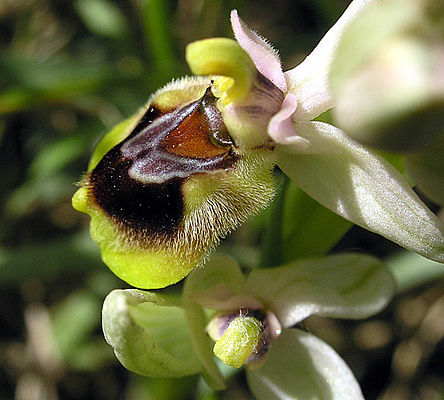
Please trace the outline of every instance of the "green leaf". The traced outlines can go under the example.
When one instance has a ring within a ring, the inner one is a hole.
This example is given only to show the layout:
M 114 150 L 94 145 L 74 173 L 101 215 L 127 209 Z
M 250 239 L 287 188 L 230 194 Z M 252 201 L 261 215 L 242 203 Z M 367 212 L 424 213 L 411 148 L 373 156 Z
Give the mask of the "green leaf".
M 283 213 L 283 225 L 282 229 L 283 243 L 283 263 L 287 263 L 294 260 L 325 255 L 339 240 L 348 230 L 352 224 L 348 221 L 329 210 L 306 194 L 292 182 L 290 182 L 285 193 L 285 205 Z
M 52 314 L 52 325 L 55 339 L 62 354 L 66 360 L 70 361 L 71 358 L 75 357 L 78 347 L 82 345 L 90 334 L 100 325 L 100 302 L 92 294 L 85 291 L 79 291 L 64 299 L 62 303 L 58 305 Z
M 264 224 L 264 230 L 261 249 L 260 267 L 267 268 L 282 264 L 284 262 L 283 257 L 283 225 L 285 222 L 284 211 L 285 197 L 287 189 L 290 180 L 284 175 L 282 182 L 278 185 L 277 194 L 270 208 L 267 224 Z
M 95 124 L 87 128 L 84 125 L 81 131 L 67 137 L 63 137 L 50 143 L 39 151 L 35 156 L 26 174 L 26 179 L 21 186 L 14 190 L 8 199 L 7 204 L 7 209 L 8 217 L 18 218 L 27 212 L 29 208 L 38 202 L 52 206 L 56 202 L 66 198 L 74 189 L 74 181 L 79 178 L 72 175 L 69 168 L 76 159 L 85 154 L 89 150 L 91 139 L 95 132 L 101 128 Z
M 357 382 L 350 369 L 335 351 L 328 345 L 311 334 L 295 329 L 284 330 L 272 344 L 264 365 L 258 369 L 247 369 L 247 378 L 250 389 L 258 400 L 297 400 L 318 399 L 341 400 L 363 400 L 363 396 Z
M 186 400 L 190 398 L 190 393 L 194 392 L 198 380 L 198 376 L 175 378 L 153 378 L 141 377 L 136 375 L 132 375 L 129 382 L 126 387 L 125 396 L 126 399 L 141 400 Z
M 102 318 L 103 329 L 106 340 L 113 348 L 118 359 L 126 368 L 141 375 L 153 377 L 177 377 L 191 375 L 200 371 L 201 365 L 193 350 L 187 330 L 184 311 L 175 301 L 155 293 L 136 290 L 115 290 L 106 297 L 103 307 Z
M 82 343 L 79 343 L 66 361 L 73 369 L 92 373 L 106 365 L 112 364 L 116 360 L 112 350 L 101 337 L 96 337 L 98 338 L 90 339 Z
M 110 66 L 99 64 L 85 64 L 66 61 L 52 62 L 37 62 L 33 59 L 28 57 L 19 57 L 9 52 L 1 52 L 0 57 L 0 69 L 7 79 L 3 84 L 4 88 L 0 96 L 0 114 L 20 111 L 39 106 L 55 103 L 67 102 L 96 90 L 108 82 L 113 75 Z
M 104 0 L 76 0 L 74 3 L 75 9 L 85 24 L 93 33 L 104 36 L 111 37 L 118 37 L 126 33 L 127 25 L 124 14 L 122 12 L 113 2 Z
M 0 248 L 0 285 L 5 285 L 13 283 L 18 283 L 34 279 L 43 279 L 47 282 L 60 277 L 69 273 L 82 273 L 96 269 L 103 268 L 103 264 L 100 259 L 99 251 L 86 233 L 70 237 L 65 237 L 61 238 L 25 246 L 25 245 L 12 248 Z

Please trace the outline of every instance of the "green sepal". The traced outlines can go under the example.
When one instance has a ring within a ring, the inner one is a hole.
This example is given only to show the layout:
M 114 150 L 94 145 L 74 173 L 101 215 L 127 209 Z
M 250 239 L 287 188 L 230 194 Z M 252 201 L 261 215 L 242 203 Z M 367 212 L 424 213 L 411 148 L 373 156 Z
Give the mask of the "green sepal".
M 215 361 L 212 349 L 213 343 L 207 334 L 206 329 L 208 322 L 207 317 L 203 309 L 194 299 L 194 290 L 199 291 L 200 283 L 202 283 L 200 279 L 196 281 L 195 277 L 201 278 L 203 273 L 204 280 L 211 284 L 214 276 L 210 274 L 207 279 L 206 268 L 194 271 L 185 281 L 182 298 L 185 311 L 186 320 L 191 341 L 196 354 L 202 365 L 202 375 L 209 386 L 215 390 L 224 390 L 226 386 L 224 379 Z M 212 258 L 210 266 L 213 264 L 213 259 L 216 258 L 216 264 L 224 259 L 224 257 L 217 256 Z M 233 265 L 230 270 L 236 269 Z
M 359 254 L 345 253 L 330 256 L 293 262 L 285 266 L 275 268 L 253 270 L 247 278 L 245 290 L 252 296 L 266 304 L 269 310 L 275 314 L 283 328 L 289 327 L 314 314 L 325 317 L 356 319 L 369 317 L 383 309 L 391 299 L 394 293 L 394 282 L 389 270 L 377 258 Z
M 381 1 L 376 5 L 370 8 L 364 10 L 362 14 L 348 25 L 338 45 L 330 71 L 329 80 L 329 84 L 333 95 L 336 96 L 340 92 L 347 81 L 360 67 L 364 66 L 369 56 L 376 54 L 379 48 L 391 38 L 405 31 L 410 26 L 416 22 L 420 13 L 421 6 L 420 2 L 414 1 L 397 0 L 395 1 Z M 357 45 L 357 37 L 359 40 L 359 45 Z
M 252 309 L 258 309 L 262 307 L 262 303 L 245 293 L 245 279 L 238 262 L 232 257 L 222 254 L 215 254 L 207 264 L 205 268 L 197 269 L 190 274 L 186 281 L 186 289 L 185 293 L 186 297 L 204 307 L 209 309 L 225 311 L 238 309 L 240 307 L 246 307 Z
M 366 149 L 334 126 L 319 122 L 295 123 L 296 130 L 319 152 L 307 155 L 291 154 L 276 150 L 277 164 L 292 180 L 299 187 L 321 204 L 352 222 L 389 239 L 408 249 L 435 261 L 444 262 L 444 224 L 426 206 L 413 191 L 409 185 L 394 167 L 377 154 Z
M 201 366 L 199 360 L 195 355 L 187 330 L 184 311 L 179 302 L 171 298 L 154 293 L 137 290 L 115 290 L 106 297 L 103 307 L 102 316 L 102 323 L 106 341 L 112 346 L 119 361 L 129 370 L 144 376 L 157 377 L 180 377 L 199 373 Z

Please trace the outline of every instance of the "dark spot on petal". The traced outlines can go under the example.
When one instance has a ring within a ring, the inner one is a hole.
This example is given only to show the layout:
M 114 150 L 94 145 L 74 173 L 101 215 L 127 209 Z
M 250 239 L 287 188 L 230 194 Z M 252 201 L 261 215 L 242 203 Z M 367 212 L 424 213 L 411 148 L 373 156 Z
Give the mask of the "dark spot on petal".
M 160 110 L 160 109 L 154 106 L 150 106 L 142 117 L 139 121 L 136 126 L 131 133 L 130 136 L 134 136 L 138 134 L 145 127 L 150 124 L 156 119 L 165 113 Z
M 90 180 L 91 193 L 96 203 L 109 215 L 118 222 L 123 225 L 145 235 L 156 234 L 169 234 L 173 233 L 182 220 L 184 209 L 184 203 L 181 188 L 184 179 L 174 178 L 162 183 L 143 184 L 130 178 L 128 174 L 128 169 L 132 162 L 122 157 L 118 148 L 114 148 L 101 160 L 91 175 Z
M 226 155 L 233 144 L 226 128 L 223 122 L 219 111 L 216 106 L 216 100 L 209 88 L 202 99 L 198 102 L 192 104 L 192 111 L 164 138 L 160 144 L 160 148 L 168 153 L 189 159 L 210 159 L 214 160 Z

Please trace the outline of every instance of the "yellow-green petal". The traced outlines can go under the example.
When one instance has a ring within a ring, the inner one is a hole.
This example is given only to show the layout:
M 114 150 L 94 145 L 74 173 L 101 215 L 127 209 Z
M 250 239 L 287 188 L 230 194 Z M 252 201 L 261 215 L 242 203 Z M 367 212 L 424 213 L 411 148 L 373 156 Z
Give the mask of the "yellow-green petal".
M 192 72 L 197 75 L 219 75 L 233 79 L 231 83 L 230 80 L 219 80 L 215 82 L 221 96 L 221 102 L 224 105 L 243 99 L 249 92 L 256 74 L 256 69 L 253 63 L 244 50 L 234 40 L 225 38 L 213 38 L 194 42 L 188 45 L 186 51 L 186 59 Z

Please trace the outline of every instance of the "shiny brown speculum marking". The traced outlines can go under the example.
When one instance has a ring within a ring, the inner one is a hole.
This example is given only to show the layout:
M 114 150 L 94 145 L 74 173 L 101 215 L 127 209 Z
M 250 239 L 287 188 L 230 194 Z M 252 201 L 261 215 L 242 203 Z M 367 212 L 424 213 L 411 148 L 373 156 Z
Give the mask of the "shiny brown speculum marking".
M 219 156 L 225 156 L 228 150 L 233 144 L 224 125 L 219 111 L 216 107 L 216 98 L 212 95 L 210 90 L 207 90 L 198 107 L 193 110 L 191 114 L 184 118 L 180 124 L 168 134 L 161 143 L 162 150 L 180 157 L 203 159 L 213 159 Z
M 173 111 L 165 112 L 153 106 L 149 108 L 129 136 L 106 154 L 90 174 L 88 183 L 90 199 L 123 228 L 141 234 L 146 238 L 174 234 L 184 219 L 185 205 L 182 190 L 183 183 L 193 175 L 232 168 L 237 160 L 231 140 L 216 105 L 216 100 L 209 89 L 201 99 Z

